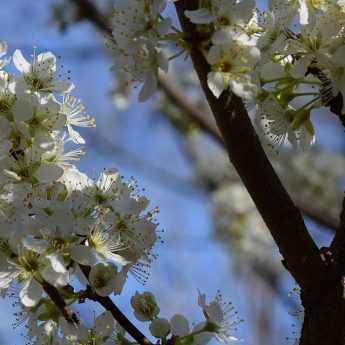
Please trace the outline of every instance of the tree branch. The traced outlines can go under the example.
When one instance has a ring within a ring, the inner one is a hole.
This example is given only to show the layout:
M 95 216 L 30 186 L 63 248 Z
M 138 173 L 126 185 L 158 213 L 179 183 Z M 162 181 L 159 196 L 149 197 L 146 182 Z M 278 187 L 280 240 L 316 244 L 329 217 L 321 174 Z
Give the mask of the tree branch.
M 91 300 L 95 301 L 102 305 L 105 309 L 109 311 L 117 321 L 139 344 L 144 345 L 153 345 L 147 337 L 136 328 L 131 322 L 121 311 L 115 304 L 110 297 L 103 297 L 98 295 L 88 286 L 87 292 L 85 296 Z M 87 280 L 90 272 L 90 267 L 82 265 L 79 265 Z
M 215 122 L 211 121 L 208 117 L 193 104 L 189 102 L 179 89 L 175 86 L 172 83 L 168 78 L 160 76 L 159 85 L 171 102 L 188 116 L 193 121 L 198 124 L 200 128 L 210 135 L 217 143 L 224 147 L 224 142 L 221 137 L 218 129 L 216 126 Z M 303 213 L 319 224 L 328 228 L 334 232 L 338 227 L 338 220 L 329 216 L 322 210 L 309 204 L 307 205 L 304 199 L 299 198 L 296 194 L 293 199 Z
M 76 323 L 80 323 L 77 316 L 69 305 L 67 305 L 64 299 L 60 294 L 57 288 L 50 284 L 44 281 L 42 283 L 40 280 L 39 284 L 40 283 L 43 289 L 50 298 L 54 303 L 64 317 L 68 322 Z
M 110 311 L 113 316 L 119 323 L 139 344 L 144 345 L 153 345 L 147 337 L 138 330 L 113 302 L 109 297 L 104 297 L 97 295 L 88 285 L 86 292 L 83 296 L 84 297 L 99 303 L 107 310 Z M 69 305 L 67 305 L 64 299 L 59 292 L 57 288 L 50 284 L 44 281 L 40 282 L 40 283 L 46 293 L 54 303 L 59 310 L 67 321 L 73 323 L 79 323 L 79 320 L 77 316 Z M 90 271 L 90 267 L 81 265 L 79 266 L 87 279 Z
M 113 34 L 110 26 L 107 22 L 107 18 L 101 14 L 97 7 L 96 7 L 92 1 L 86 0 L 70 0 L 70 2 L 74 4 L 76 7 L 78 15 L 78 19 L 86 19 L 93 23 L 100 31 L 109 35 Z
M 223 137 L 231 160 L 241 177 L 272 234 L 283 256 L 290 271 L 298 283 L 303 286 L 312 285 L 313 281 L 318 279 L 318 272 L 323 268 L 317 247 L 308 233 L 301 215 L 279 180 L 264 152 L 253 128 L 245 108 L 241 100 L 228 92 L 224 92 L 221 98 L 217 100 L 208 89 L 206 78 L 209 68 L 208 64 L 197 48 L 198 36 L 193 25 L 183 15 L 184 10 L 197 8 L 197 0 L 181 0 L 175 4 L 184 30 L 191 38 L 191 56 L 205 93 Z M 94 4 L 88 0 L 69 0 L 80 9 L 80 16 L 92 21 L 101 31 L 111 34 L 111 29 L 107 24 L 106 18 L 99 12 Z M 199 124 L 210 132 L 216 137 L 216 129 L 210 131 L 211 125 L 202 117 L 196 117 L 197 113 L 190 107 L 187 107 L 189 113 L 198 119 Z M 167 86 L 163 79 L 160 83 L 169 97 L 175 96 Z M 314 211 L 308 214 L 313 215 Z
M 318 248 L 312 239 L 305 225 L 301 214 L 284 188 L 265 154 L 255 131 L 252 125 L 242 100 L 228 91 L 223 93 L 219 99 L 215 98 L 207 86 L 207 75 L 209 71 L 209 65 L 198 48 L 199 36 L 195 26 L 184 15 L 184 10 L 195 10 L 198 6 L 198 0 L 179 0 L 175 5 L 184 32 L 189 36 L 190 54 L 196 71 L 225 143 L 231 161 L 235 167 L 270 231 L 283 257 L 290 272 L 300 286 L 306 289 L 310 288 L 320 280 L 320 273 L 325 269 L 320 257 Z
M 218 128 L 214 120 L 202 112 L 181 93 L 171 82 L 166 76 L 160 75 L 159 78 L 159 85 L 167 97 L 176 107 L 182 111 L 194 122 L 203 130 L 211 136 L 216 142 L 222 146 L 224 146 L 224 143 Z
M 342 210 L 340 217 L 340 223 L 337 231 L 330 248 L 335 260 L 343 269 L 344 272 L 345 270 L 345 198 L 344 196 Z
M 191 120 L 198 124 L 200 128 L 210 135 L 218 143 L 224 147 L 224 142 L 216 125 L 210 118 L 191 103 L 184 96 L 173 84 L 167 77 L 160 76 L 159 81 L 160 88 L 162 89 L 170 101 L 187 114 Z M 78 9 L 79 18 L 83 18 L 88 20 L 94 24 L 99 30 L 109 35 L 113 34 L 110 27 L 107 23 L 107 18 L 101 14 L 95 5 L 90 0 L 70 0 Z M 311 206 L 305 202 L 305 200 L 296 199 L 295 201 L 303 213 L 321 225 L 335 231 L 338 226 L 338 221 L 335 219 L 326 215 L 324 211 Z
M 89 295 L 90 299 L 97 302 L 103 306 L 106 310 L 110 311 L 113 316 L 124 329 L 141 345 L 153 345 L 148 338 L 137 329 L 121 311 L 114 303 L 109 297 L 102 297 L 94 293 Z
M 112 35 L 112 31 L 110 25 L 108 25 L 108 23 L 107 19 L 98 9 L 94 4 L 92 1 L 86 0 L 70 0 L 71 4 L 72 2 L 76 7 L 79 19 L 86 19 L 93 23 L 100 31 L 105 33 L 109 35 Z
M 207 63 L 194 43 L 191 54 L 210 105 L 214 113 L 219 127 L 223 135 L 231 160 L 240 174 L 245 184 L 277 243 L 280 250 L 292 274 L 299 284 L 307 285 L 317 278 L 317 274 L 322 265 L 321 259 L 318 254 L 318 249 L 308 233 L 300 213 L 295 206 L 280 182 L 263 151 L 241 100 L 226 92 L 218 102 L 208 90 L 206 79 L 208 68 Z M 94 22 L 99 29 L 107 33 L 111 33 L 111 29 L 106 24 L 106 19 L 98 11 L 92 2 L 85 0 L 70 0 L 80 8 L 83 16 Z M 185 1 L 179 1 L 176 5 L 184 30 L 190 34 L 194 32 L 194 26 L 184 18 L 183 11 L 188 8 L 196 8 L 196 1 L 189 1 L 188 7 Z M 272 199 L 277 198 L 274 202 L 267 202 L 267 190 L 270 190 Z M 298 248 L 293 244 L 294 240 L 300 244 L 300 254 L 294 252 Z M 200 118 L 200 122 L 204 128 L 209 128 L 209 124 Z M 250 140 L 239 145 L 247 136 Z M 294 234 L 295 238 L 291 242 L 290 235 Z M 249 162 L 248 157 L 252 157 L 253 161 Z M 236 113 L 232 113 L 232 109 L 237 109 Z M 303 277 L 306 270 L 308 275 Z M 160 84 L 165 85 L 164 80 Z M 170 97 L 174 95 L 170 92 Z

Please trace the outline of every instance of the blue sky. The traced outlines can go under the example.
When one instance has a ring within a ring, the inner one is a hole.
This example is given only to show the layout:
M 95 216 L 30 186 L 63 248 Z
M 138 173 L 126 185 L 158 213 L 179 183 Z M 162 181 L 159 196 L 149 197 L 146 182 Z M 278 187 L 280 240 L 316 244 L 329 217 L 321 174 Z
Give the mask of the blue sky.
M 0 38 L 8 41 L 11 52 L 19 47 L 27 56 L 32 53 L 33 46 L 37 46 L 39 50 L 51 50 L 62 57 L 61 62 L 65 71 L 72 70 L 72 79 L 76 85 L 75 94 L 83 99 L 88 112 L 97 119 L 97 129 L 84 129 L 83 134 L 87 140 L 87 154 L 80 163 L 79 168 L 94 177 L 105 167 L 116 167 L 126 176 L 137 176 L 140 187 L 145 187 L 147 196 L 152 200 L 152 206 L 158 205 L 161 210 L 159 218 L 164 244 L 158 246 L 159 259 L 153 264 L 151 278 L 144 287 L 131 278 L 122 296 L 115 298 L 117 302 L 130 317 L 129 298 L 137 290 L 141 291 L 148 289 L 155 292 L 162 308 L 162 316 L 168 318 L 177 312 L 184 313 L 197 323 L 201 317 L 197 304 L 197 287 L 212 297 L 216 293 L 217 289 L 221 289 L 225 297 L 234 302 L 243 318 L 248 320 L 242 325 L 238 335 L 245 340 L 243 344 L 250 345 L 258 344 L 251 336 L 253 327 L 251 321 L 252 304 L 259 303 L 255 284 L 251 285 L 245 280 L 238 277 L 231 264 L 231 258 L 225 248 L 213 239 L 208 196 L 193 185 L 193 171 L 181 150 L 174 132 L 166 124 L 157 113 L 150 102 L 144 105 L 134 103 L 127 113 L 121 113 L 114 109 L 109 94 L 112 83 L 110 70 L 111 62 L 105 54 L 101 45 L 99 36 L 91 25 L 85 23 L 76 25 L 62 36 L 50 23 L 50 5 L 55 1 L 15 0 L 2 0 L 0 16 L 1 30 Z M 291 335 L 291 325 L 294 319 L 274 296 L 269 296 L 271 315 L 275 320 L 276 343 L 284 344 L 284 337 Z M 4 321 L 0 323 L 0 345 L 21 345 L 25 343 L 23 338 L 19 336 L 20 330 L 13 331 L 11 324 L 13 309 L 10 302 L 1 300 L 0 316 Z M 155 166 L 178 178 L 179 183 L 191 185 L 189 189 L 182 188 L 178 185 L 168 187 L 153 174 L 151 170 L 132 162 L 139 159 Z M 344 143 L 327 134 L 321 136 L 321 141 L 333 148 L 340 148 Z M 335 122 L 323 122 L 319 121 L 318 129 L 328 127 L 326 132 L 334 131 Z M 294 286 L 290 279 L 286 277 L 287 289 Z M 105 150 L 103 146 L 109 147 L 108 142 L 112 147 Z M 90 317 L 85 313 L 86 320 Z

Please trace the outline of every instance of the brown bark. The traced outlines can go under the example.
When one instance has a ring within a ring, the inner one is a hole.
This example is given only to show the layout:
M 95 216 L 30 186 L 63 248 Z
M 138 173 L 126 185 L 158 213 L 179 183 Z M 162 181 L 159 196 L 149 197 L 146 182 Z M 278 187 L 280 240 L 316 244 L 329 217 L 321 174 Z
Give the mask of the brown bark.
M 318 249 L 308 232 L 300 212 L 294 204 L 273 169 L 263 150 L 241 99 L 234 95 L 230 91 L 224 92 L 219 99 L 215 98 L 207 86 L 207 75 L 210 69 L 208 64 L 199 48 L 200 40 L 196 28 L 184 15 L 184 10 L 195 10 L 198 6 L 198 0 L 180 0 L 175 4 L 182 28 L 185 33 L 190 44 L 190 56 L 222 136 L 231 161 L 237 170 L 273 237 L 284 259 L 285 265 L 301 288 L 301 297 L 305 312 L 305 317 L 301 334 L 300 345 L 344 345 L 345 339 L 345 306 L 343 280 L 344 270 L 344 256 L 345 246 L 341 247 L 344 243 L 345 229 L 343 221 L 338 231 L 334 246 L 337 254 L 334 258 L 331 252 L 327 253 L 326 261 L 322 260 Z M 345 219 L 344 210 L 342 220 Z
M 161 76 L 159 82 L 160 87 L 173 104 L 182 111 L 203 130 L 208 134 L 219 144 L 224 147 L 224 142 L 219 131 L 214 121 L 205 114 L 186 98 L 182 91 L 175 87 L 169 79 Z M 303 214 L 319 224 L 327 228 L 333 232 L 335 232 L 338 227 L 338 220 L 334 217 L 329 216 L 325 211 L 304 198 L 300 198 L 297 194 L 293 195 L 293 199 L 296 204 Z
M 340 224 L 331 245 L 329 249 L 326 249 L 325 256 L 327 271 L 326 275 L 321 286 L 316 286 L 310 293 L 302 293 L 302 302 L 305 310 L 305 314 L 301 336 L 300 345 L 345 345 L 345 197 L 344 199 L 342 212 L 340 218 Z
M 214 138 L 219 143 L 223 146 L 223 141 L 219 134 L 218 128 L 209 119 L 184 97 L 184 94 L 180 92 L 171 82 L 168 78 L 160 78 L 159 83 L 162 90 L 173 103 L 183 111 L 204 130 Z M 108 19 L 99 11 L 92 1 L 88 0 L 70 0 L 76 7 L 78 11 L 78 20 L 86 19 L 93 23 L 100 31 L 108 35 L 112 35 L 111 27 L 107 22 Z M 304 214 L 321 225 L 335 231 L 337 227 L 337 220 L 327 215 L 319 208 L 310 206 L 310 200 L 294 200 Z M 334 101 L 333 108 L 339 109 L 338 96 Z
M 344 289 L 341 275 L 337 275 L 337 279 L 330 278 L 328 281 L 329 286 L 325 286 L 321 289 L 319 298 L 313 300 L 309 300 L 309 296 L 302 297 L 304 308 L 304 320 L 301 334 L 300 345 L 344 345 L 345 341 L 345 310 Z
M 105 297 L 100 296 L 93 291 L 89 285 L 87 289 L 86 297 L 98 303 L 103 306 L 103 308 L 109 311 L 117 322 L 121 325 L 124 330 L 130 334 L 133 339 L 140 345 L 154 345 L 121 311 L 112 300 L 109 296 Z M 87 280 L 90 272 L 90 267 L 82 265 L 79 266 Z
M 300 212 L 296 207 L 280 182 L 264 152 L 249 119 L 245 108 L 241 100 L 229 92 L 224 93 L 219 100 L 214 97 L 208 89 L 206 81 L 209 66 L 198 49 L 198 35 L 193 25 L 183 16 L 184 10 L 197 8 L 198 0 L 180 0 L 175 4 L 183 29 L 188 36 L 191 44 L 191 57 L 205 93 L 212 110 L 231 161 L 237 170 L 268 227 L 279 248 L 288 269 L 302 289 L 301 297 L 305 312 L 300 345 L 345 345 L 345 301 L 344 297 L 345 247 L 345 204 L 343 209 L 341 225 L 338 230 L 330 249 L 331 257 L 328 262 L 323 262 L 320 258 L 318 249 L 307 230 Z M 106 25 L 106 20 L 97 10 L 93 3 L 87 0 L 72 0 L 80 9 L 80 18 L 87 18 L 95 23 L 98 28 L 111 35 L 111 29 Z M 323 216 L 316 210 L 306 208 L 306 214 L 329 227 L 334 227 L 334 221 L 325 221 Z M 332 112 L 337 113 L 344 124 L 344 118 L 339 113 L 340 106 L 339 97 L 330 104 Z M 218 138 L 216 129 L 201 117 L 201 127 L 210 130 Z M 164 80 L 161 84 L 169 97 L 176 98 L 169 88 L 167 90 Z M 191 109 L 190 114 L 194 115 L 195 111 Z M 195 119 L 199 120 L 198 113 Z
M 254 129 L 242 100 L 227 90 L 218 100 L 207 87 L 207 75 L 210 69 L 208 64 L 199 48 L 199 35 L 195 27 L 184 15 L 184 11 L 198 8 L 198 0 L 178 0 L 175 5 L 184 31 L 188 37 L 190 45 L 190 55 L 204 91 L 222 136 L 231 161 L 235 167 L 273 237 L 285 261 L 286 266 L 299 285 L 306 288 L 312 287 L 319 279 L 319 274 L 324 268 L 318 249 L 311 237 L 304 223 L 303 217 L 283 186 L 267 157 L 261 145 L 258 137 Z

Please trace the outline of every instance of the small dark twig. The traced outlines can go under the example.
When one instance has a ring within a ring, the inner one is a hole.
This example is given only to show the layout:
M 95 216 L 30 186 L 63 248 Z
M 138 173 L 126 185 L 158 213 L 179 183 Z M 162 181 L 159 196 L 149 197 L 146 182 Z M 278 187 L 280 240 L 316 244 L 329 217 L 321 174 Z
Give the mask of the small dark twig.
M 67 305 L 64 299 L 60 294 L 57 288 L 52 285 L 44 281 L 40 283 L 46 293 L 54 303 L 59 310 L 67 321 L 73 323 L 79 323 L 79 320 L 77 316 L 69 305 Z
M 84 296 L 102 305 L 105 309 L 109 311 L 117 321 L 139 344 L 144 345 L 153 345 L 149 339 L 141 332 L 131 322 L 122 312 L 115 304 L 110 297 L 104 297 L 97 295 L 89 286 Z M 81 269 L 87 280 L 90 272 L 90 267 L 82 265 L 79 265 Z
M 113 34 L 112 33 L 111 27 L 108 25 L 106 17 L 105 17 L 99 12 L 97 8 L 93 3 L 92 1 L 86 0 L 70 0 L 76 7 L 78 11 L 78 15 L 79 19 L 87 19 L 91 22 L 95 24 L 99 30 L 109 35 Z

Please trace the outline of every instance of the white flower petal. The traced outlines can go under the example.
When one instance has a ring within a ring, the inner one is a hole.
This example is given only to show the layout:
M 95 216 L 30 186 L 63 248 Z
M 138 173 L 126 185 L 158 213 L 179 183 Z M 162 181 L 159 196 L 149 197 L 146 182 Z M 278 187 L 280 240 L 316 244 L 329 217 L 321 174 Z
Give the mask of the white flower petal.
M 19 294 L 20 299 L 22 304 L 26 307 L 30 308 L 36 306 L 40 300 L 43 294 L 43 290 L 42 286 L 33 278 L 28 281 L 25 284 Z
M 269 62 L 260 67 L 260 72 L 261 76 L 264 80 L 268 80 L 281 78 L 285 76 L 285 74 L 284 67 L 281 65 L 282 64 Z
M 93 266 L 96 262 L 96 258 L 93 249 L 87 246 L 83 245 L 75 245 L 71 250 L 71 258 L 76 262 L 83 265 L 89 266 Z
M 0 272 L 0 289 L 5 289 L 9 288 L 10 285 L 13 280 L 18 276 L 19 272 L 19 271 L 10 272 L 12 271 L 8 272 Z
M 246 81 L 236 80 L 231 80 L 230 83 L 231 90 L 239 97 L 240 97 L 246 100 L 252 100 L 255 94 L 256 90 L 255 85 L 250 83 Z
M 85 144 L 85 140 L 84 139 L 77 131 L 72 128 L 72 126 L 68 125 L 67 124 L 68 132 L 73 142 L 77 144 Z
M 289 72 L 292 77 L 296 79 L 302 78 L 304 77 L 311 62 L 311 57 L 304 57 L 306 58 L 302 58 L 294 63 L 291 68 Z
M 48 256 L 47 257 L 51 264 L 52 269 L 56 272 L 59 273 L 65 273 L 66 271 L 66 269 L 64 261 L 61 255 L 57 254 L 53 254 Z
M 171 332 L 173 335 L 180 336 L 184 336 L 188 334 L 189 332 L 189 323 L 188 321 L 183 315 L 179 314 L 175 314 L 170 320 L 171 328 Z
M 95 326 L 94 328 L 96 333 L 98 337 L 104 338 L 105 337 L 109 337 L 113 332 L 115 327 L 114 320 L 113 316 L 112 315 L 108 310 L 97 317 L 95 321 Z
M 128 271 L 129 267 L 126 267 L 126 266 L 122 268 L 121 272 L 117 273 L 116 277 L 115 278 L 114 294 L 116 295 L 120 295 L 122 291 L 127 278 Z
M 56 71 L 56 59 L 55 55 L 51 52 L 43 52 L 45 53 L 40 53 L 37 57 L 35 67 L 36 71 L 43 74 L 54 72 Z
M 211 72 L 209 73 L 208 74 L 208 86 L 211 91 L 216 98 L 219 98 L 222 93 L 226 88 L 226 86 L 222 73 L 218 72 Z
M 99 178 L 97 182 L 97 186 L 103 193 L 108 192 L 113 185 L 116 184 L 120 177 L 118 170 L 114 169 L 107 169 L 101 173 Z
M 23 56 L 21 51 L 17 49 L 14 53 L 13 56 L 13 62 L 18 71 L 24 73 L 29 73 L 31 70 L 31 65 Z
M 233 32 L 229 30 L 223 29 L 224 30 L 219 30 L 214 33 L 212 37 L 212 43 L 215 44 L 226 44 L 224 43 L 230 44 L 233 40 L 234 33 Z
M 26 121 L 32 118 L 32 117 L 34 113 L 34 105 L 27 100 L 22 98 L 19 98 L 15 103 L 12 109 L 12 111 L 14 115 L 16 121 Z
M 48 249 L 49 245 L 46 240 L 37 239 L 33 237 L 24 237 L 22 240 L 22 242 L 23 246 L 30 250 L 40 254 L 44 253 L 44 252 Z
M 303 25 L 307 25 L 309 21 L 309 10 L 306 1 L 308 0 L 299 0 L 299 4 L 300 4 L 299 8 L 300 24 Z
M 157 318 L 152 321 L 149 327 L 151 333 L 154 337 L 159 338 L 163 338 L 167 336 L 170 332 L 170 324 L 168 320 L 161 318 Z
M 95 291 L 99 295 L 103 297 L 109 296 L 114 291 L 115 287 L 115 280 L 117 272 L 116 265 L 103 263 L 99 263 L 93 266 L 92 266 L 91 270 L 89 274 L 89 281 L 91 286 Z
M 75 86 L 74 85 L 72 82 L 63 80 L 54 80 L 51 85 L 50 90 L 53 91 L 60 93 L 67 93 L 73 90 Z
M 64 169 L 56 165 L 47 163 L 46 162 L 42 162 L 40 166 L 36 171 L 34 175 L 40 182 L 45 182 L 47 183 L 56 181 L 63 175 Z
M 139 100 L 140 102 L 144 102 L 150 98 L 155 92 L 157 89 L 158 81 L 157 83 L 157 78 L 155 74 L 156 73 L 149 72 L 151 73 L 147 73 L 144 80 L 144 84 L 139 94 Z
M 66 286 L 69 282 L 69 273 L 66 269 L 64 272 L 60 273 L 56 272 L 52 267 L 49 266 L 41 270 L 41 274 L 45 281 L 57 287 L 62 287 Z

